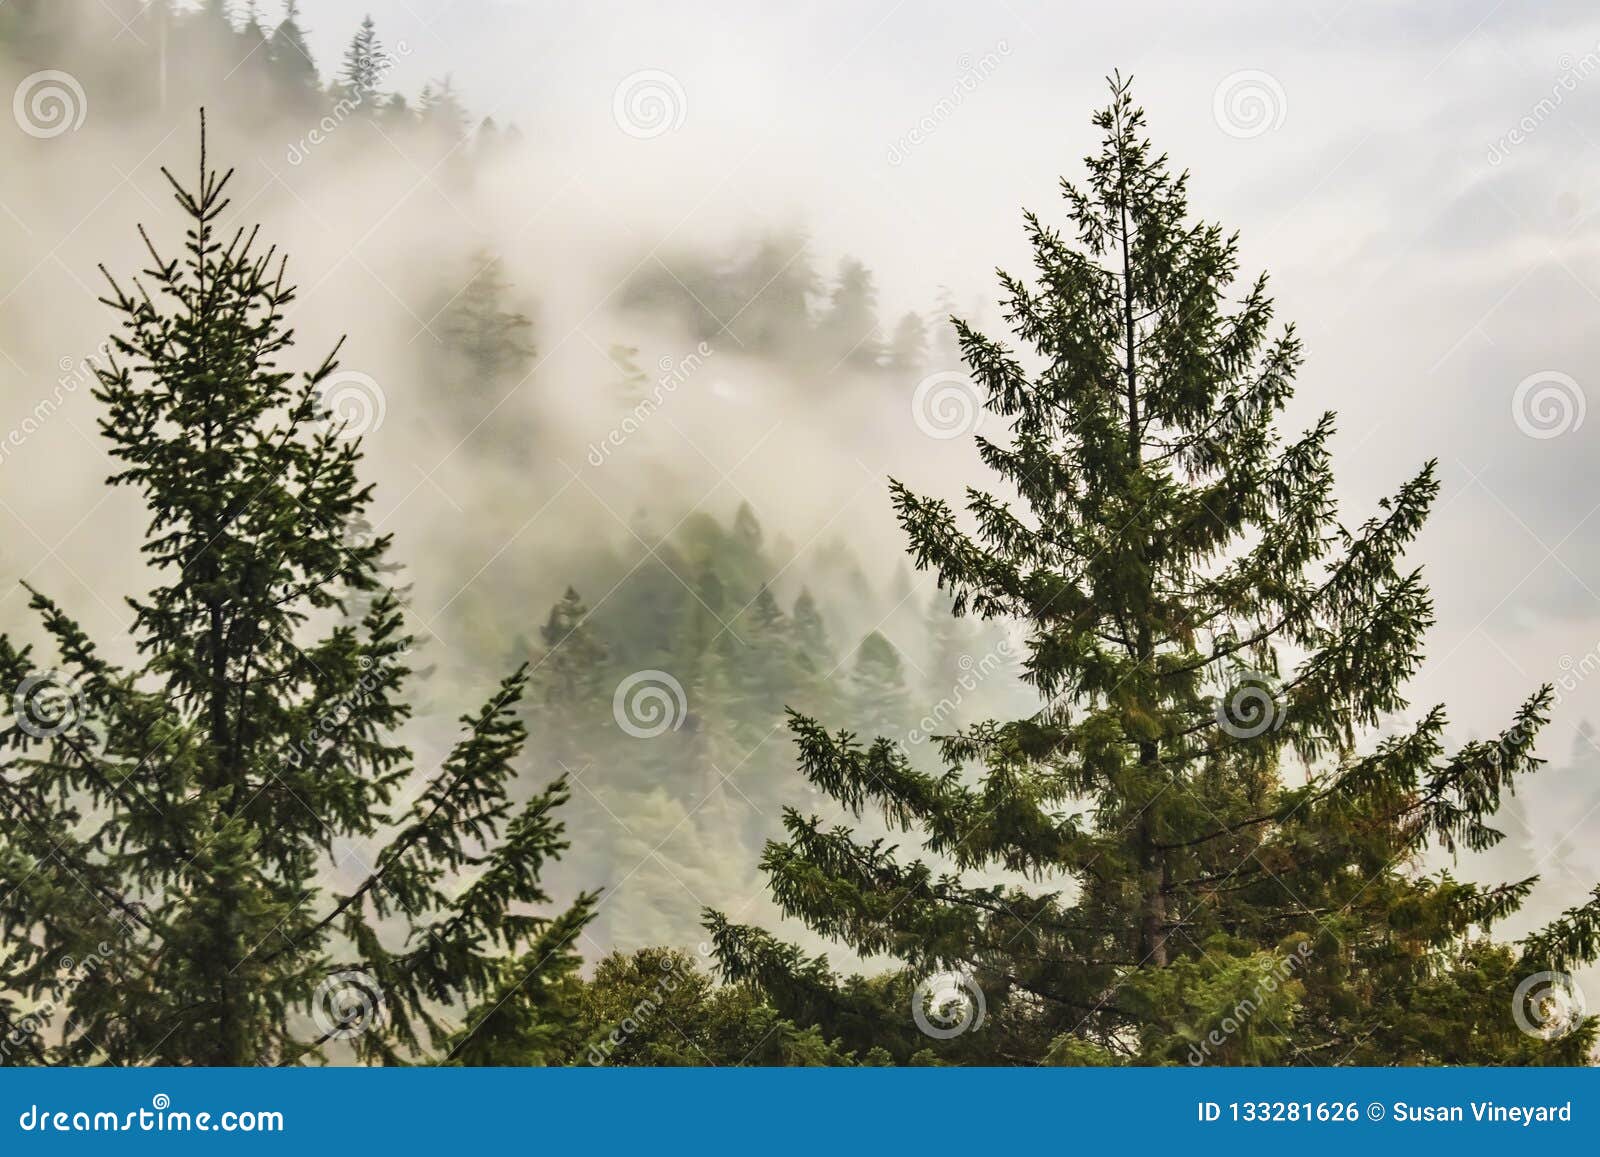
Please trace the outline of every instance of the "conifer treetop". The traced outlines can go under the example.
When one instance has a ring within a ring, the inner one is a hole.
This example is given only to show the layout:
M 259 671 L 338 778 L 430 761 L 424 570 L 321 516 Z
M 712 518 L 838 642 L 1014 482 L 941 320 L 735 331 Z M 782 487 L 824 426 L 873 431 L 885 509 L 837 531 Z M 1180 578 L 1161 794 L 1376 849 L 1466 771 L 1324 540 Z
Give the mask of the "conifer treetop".
M 1434 707 L 1410 732 L 1373 742 L 1367 732 L 1404 706 L 1433 608 L 1419 572 L 1403 561 L 1439 489 L 1430 461 L 1360 522 L 1345 523 L 1334 503 L 1330 412 L 1289 438 L 1278 430 L 1303 353 L 1292 326 L 1277 325 L 1265 275 L 1241 279 L 1237 235 L 1189 216 L 1188 178 L 1152 148 L 1127 81 L 1114 76 L 1082 184 L 1063 179 L 1064 227 L 1025 212 L 1034 276 L 998 272 L 1009 341 L 951 319 L 972 378 L 1008 436 L 975 438 L 994 485 L 968 488 L 961 509 L 891 481 L 891 495 L 917 568 L 932 571 L 958 613 L 1019 624 L 1027 641 L 1023 676 L 1039 694 L 1039 710 L 1022 719 L 983 722 L 940 737 L 937 773 L 883 734 L 868 740 L 791 712 L 801 773 L 859 819 L 869 813 L 921 842 L 920 856 L 790 808 L 762 864 L 781 911 L 863 955 L 897 958 L 912 979 L 955 968 L 987 993 L 989 1045 L 1017 1058 L 1173 1061 L 1281 954 L 1311 948 L 1286 1002 L 1223 1057 L 1437 1061 L 1450 1052 L 1401 1011 L 1419 992 L 1456 985 L 1460 1031 L 1489 1057 L 1555 1060 L 1583 1055 L 1594 1024 L 1540 1053 L 1509 1022 L 1510 995 L 1479 981 L 1593 958 L 1600 900 L 1578 908 L 1516 949 L 1475 946 L 1467 934 L 1514 911 L 1535 881 L 1483 887 L 1416 872 L 1425 850 L 1484 850 L 1503 838 L 1491 821 L 1503 793 L 1540 766 L 1532 747 L 1552 700 L 1549 686 L 1533 691 L 1497 737 L 1446 751 L 1444 708 Z M 725 975 L 760 985 L 786 1013 L 853 998 L 824 965 L 708 913 Z M 992 1056 L 981 1039 L 947 1044 L 951 1058 Z
M 1 730 L 0 855 L 15 886 L 0 901 L 0 932 L 14 948 L 0 1012 L 42 1002 L 55 1012 L 20 1034 L 36 1059 L 77 1063 L 287 1064 L 322 1058 L 331 1045 L 377 1061 L 500 1055 L 511 1028 L 525 1059 L 538 1057 L 524 1022 L 553 1018 L 547 994 L 567 985 L 578 960 L 570 945 L 594 912 L 591 892 L 551 917 L 540 871 L 567 847 L 556 811 L 568 796 L 560 780 L 519 806 L 507 794 L 526 732 L 516 713 L 528 672 L 512 672 L 483 707 L 461 717 L 461 735 L 437 769 L 420 768 L 393 733 L 411 714 L 402 694 L 414 645 L 398 596 L 382 582 L 390 535 L 350 535 L 366 519 L 373 489 L 358 478 L 362 441 L 325 406 L 322 391 L 337 368 L 337 348 L 307 373 L 281 368 L 294 343 L 283 317 L 294 296 L 283 259 L 251 230 L 223 228 L 231 176 L 210 166 L 202 120 L 199 175 L 191 186 L 163 170 L 188 226 L 181 254 L 168 258 L 144 231 L 150 265 L 127 284 L 109 275 L 106 303 L 121 320 L 95 389 L 116 470 L 108 484 L 137 491 L 149 513 L 143 550 L 155 587 L 131 600 L 136 663 L 114 665 L 57 603 L 35 591 L 32 600 L 61 664 L 42 671 L 30 650 L 0 636 L 0 683 L 33 706 Z M 83 975 L 62 975 L 58 960 L 96 961 Z

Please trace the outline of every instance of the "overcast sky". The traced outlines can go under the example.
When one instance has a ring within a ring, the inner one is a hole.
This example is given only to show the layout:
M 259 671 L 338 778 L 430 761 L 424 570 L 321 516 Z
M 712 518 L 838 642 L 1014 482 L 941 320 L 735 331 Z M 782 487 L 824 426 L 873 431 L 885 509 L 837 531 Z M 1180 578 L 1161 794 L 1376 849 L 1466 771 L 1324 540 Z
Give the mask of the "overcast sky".
M 413 97 L 425 80 L 449 75 L 470 111 L 519 126 L 551 202 L 511 207 L 531 219 L 581 205 L 588 229 L 561 258 L 622 239 L 642 252 L 782 223 L 809 229 L 825 268 L 844 252 L 865 260 L 882 286 L 885 314 L 931 309 L 941 284 L 963 305 L 995 299 L 994 266 L 1026 271 L 1020 209 L 1059 219 L 1058 176 L 1079 176 L 1108 71 L 1133 73 L 1154 141 L 1191 173 L 1195 211 L 1241 231 L 1246 270 L 1268 269 L 1282 317 L 1300 326 L 1308 360 L 1290 422 L 1307 424 L 1325 407 L 1340 412 L 1335 458 L 1347 520 L 1358 521 L 1430 457 L 1440 458 L 1444 492 L 1415 557 L 1427 566 L 1440 614 L 1415 698 L 1448 702 L 1459 726 L 1481 733 L 1500 724 L 1534 686 L 1584 668 L 1600 646 L 1600 491 L 1593 483 L 1600 417 L 1585 414 L 1600 377 L 1594 357 L 1600 296 L 1600 22 L 1589 4 L 1464 2 L 1399 6 L 1375 2 L 1155 4 L 972 3 L 549 3 L 526 0 L 301 0 L 301 19 L 325 76 L 365 12 L 397 60 L 386 82 Z M 1564 760 L 1581 718 L 1600 718 L 1600 686 L 1573 678 L 1543 750 Z M 92 269 L 87 236 L 72 269 Z M 277 0 L 261 0 L 264 22 L 277 19 Z
M 375 0 L 316 0 L 303 14 L 319 61 L 328 67 L 364 11 L 391 45 L 406 44 L 392 81 L 405 91 L 449 72 L 471 108 L 520 125 L 542 161 L 577 194 L 604 205 L 620 184 L 649 187 L 658 214 L 624 227 L 688 236 L 748 216 L 805 223 L 823 253 L 855 252 L 878 273 L 888 308 L 927 307 L 938 284 L 992 297 L 992 266 L 1024 267 L 1019 208 L 1056 211 L 1055 181 L 1094 145 L 1087 119 L 1112 68 L 1134 74 L 1155 141 L 1191 172 L 1197 211 L 1242 230 L 1246 264 L 1271 271 L 1282 314 L 1301 326 L 1309 352 L 1296 417 L 1333 406 L 1341 416 L 1337 461 L 1351 519 L 1430 455 L 1440 457 L 1446 489 L 1421 548 L 1441 610 L 1419 698 L 1449 697 L 1455 718 L 1488 720 L 1600 643 L 1600 524 L 1594 450 L 1600 419 L 1580 420 L 1598 378 L 1593 354 L 1600 309 L 1600 22 L 1585 3 L 1458 3 L 1408 7 L 1366 2 L 1165 4 L 956 3 L 648 4 Z M 646 140 L 619 131 L 612 112 L 618 84 L 646 69 L 669 75 L 674 128 Z M 1557 732 L 1600 708 L 1593 686 L 1565 695 Z

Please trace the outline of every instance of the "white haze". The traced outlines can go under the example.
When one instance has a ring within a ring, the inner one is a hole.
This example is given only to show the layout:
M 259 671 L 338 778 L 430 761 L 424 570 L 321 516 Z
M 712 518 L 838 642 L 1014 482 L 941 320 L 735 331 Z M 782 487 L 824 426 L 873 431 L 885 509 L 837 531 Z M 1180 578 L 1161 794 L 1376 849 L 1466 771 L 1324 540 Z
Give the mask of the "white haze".
M 1600 42 L 1600 27 L 1575 4 L 1522 9 L 1477 2 L 1408 18 L 1377 4 L 1164 6 L 956 5 L 676 6 L 316 0 L 301 10 L 325 76 L 366 10 L 387 43 L 408 45 L 387 81 L 412 96 L 424 80 L 450 72 L 470 111 L 520 128 L 523 146 L 466 179 L 375 134 L 359 152 L 319 145 L 293 165 L 294 126 L 264 135 L 235 132 L 227 80 L 212 98 L 213 156 L 235 167 L 235 217 L 290 253 L 300 369 L 348 334 L 341 362 L 380 383 L 388 414 L 367 443 L 380 530 L 393 530 L 433 659 L 447 676 L 482 667 L 484 640 L 529 632 L 568 581 L 562 564 L 587 542 L 627 542 L 641 491 L 725 516 L 744 500 L 798 552 L 843 536 L 882 581 L 903 558 L 885 494 L 887 473 L 942 496 L 977 478 L 967 444 L 928 439 L 911 419 L 909 397 L 868 396 L 840 376 L 798 384 L 724 340 L 627 442 L 595 467 L 589 449 L 617 427 L 610 345 L 637 344 L 646 371 L 692 354 L 697 337 L 617 313 L 616 289 L 627 274 L 689 252 L 716 253 L 773 228 L 808 230 L 823 273 L 849 252 L 878 276 L 886 325 L 908 308 L 931 313 L 940 285 L 993 325 L 993 265 L 1026 270 L 1019 208 L 1057 212 L 1055 180 L 1095 146 L 1088 120 L 1111 68 L 1134 72 L 1155 140 L 1192 173 L 1197 210 L 1242 229 L 1246 267 L 1271 270 L 1282 316 L 1302 325 L 1309 358 L 1291 420 L 1338 408 L 1343 432 L 1333 447 L 1348 521 L 1358 519 L 1429 456 L 1440 457 L 1446 492 L 1414 558 L 1427 567 L 1440 613 L 1414 699 L 1448 704 L 1458 738 L 1497 730 L 1532 687 L 1586 668 L 1600 642 L 1594 419 L 1558 439 L 1527 439 L 1511 420 L 1511 392 L 1527 374 L 1558 369 L 1593 390 L 1600 290 L 1600 156 L 1591 140 L 1600 76 L 1586 77 L 1502 164 L 1487 151 Z M 134 133 L 95 112 L 116 93 L 91 91 L 83 129 L 46 142 L 0 132 L 0 433 L 16 428 L 108 331 L 96 263 L 122 276 L 144 266 L 137 221 L 172 255 L 181 225 L 157 166 L 194 171 L 194 118 Z M 50 593 L 122 658 L 143 522 L 135 495 L 106 490 L 96 407 L 84 384 L 0 463 L 0 568 Z M 536 322 L 537 366 L 488 422 L 525 422 L 538 433 L 533 467 L 515 472 L 481 454 L 420 370 L 443 279 L 485 245 L 498 255 Z M 671 72 L 687 95 L 682 126 L 651 141 L 626 136 L 612 118 L 616 84 L 643 68 Z M 1281 82 L 1288 112 L 1279 128 L 1245 141 L 1219 131 L 1211 99 L 1223 77 L 1263 69 Z M 1544 841 L 1567 835 L 1600 878 L 1599 815 L 1572 814 L 1575 796 L 1544 796 L 1533 783 L 1529 807 Z M 1574 677 L 1541 749 L 1557 765 L 1594 754 L 1579 724 L 1600 713 L 1595 682 Z M 889 152 L 986 56 L 999 64 L 897 164 Z M 474 586 L 494 591 L 505 620 L 468 625 L 449 613 Z M 448 719 L 488 689 L 446 677 L 429 715 Z M 1576 902 L 1589 882 L 1558 878 L 1536 894 L 1539 914 Z M 0 589 L 0 624 L 28 634 L 24 591 Z M 354 120 L 336 134 L 372 133 Z

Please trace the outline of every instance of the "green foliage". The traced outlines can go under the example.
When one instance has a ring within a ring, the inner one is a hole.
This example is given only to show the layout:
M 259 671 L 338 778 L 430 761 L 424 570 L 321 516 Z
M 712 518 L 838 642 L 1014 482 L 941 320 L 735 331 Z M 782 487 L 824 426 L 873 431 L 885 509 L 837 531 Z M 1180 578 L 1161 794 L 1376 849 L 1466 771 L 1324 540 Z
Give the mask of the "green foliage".
M 832 369 L 846 364 L 858 367 L 872 367 L 878 364 L 882 355 L 876 310 L 876 293 L 871 274 L 861 262 L 848 258 L 841 263 L 837 281 L 831 293 L 828 307 L 819 320 L 817 338 L 825 359 L 830 360 Z
M 1331 413 L 1287 440 L 1277 430 L 1302 354 L 1292 327 L 1277 328 L 1264 276 L 1240 284 L 1236 237 L 1188 215 L 1188 180 L 1151 149 L 1126 84 L 1116 79 L 1084 186 L 1064 182 L 1065 230 L 1025 213 L 1036 279 L 1000 274 L 1014 347 L 954 321 L 965 363 L 1010 437 L 975 440 L 997 488 L 968 490 L 964 513 L 892 482 L 893 499 L 917 567 L 933 571 L 956 612 L 1026 629 L 1025 677 L 1040 699 L 1028 717 L 955 728 L 939 742 L 943 774 L 924 771 L 890 733 L 868 743 L 797 713 L 790 719 L 804 777 L 860 821 L 875 819 L 920 841 L 924 856 L 906 860 L 892 841 L 785 809 L 785 840 L 769 844 L 761 864 L 781 911 L 866 957 L 889 955 L 914 978 L 953 968 L 987 998 L 986 1018 L 963 1037 L 933 1044 L 934 1056 L 1065 1063 L 1112 1056 L 1142 1063 L 1339 1063 L 1354 1055 L 1421 1062 L 1462 1055 L 1458 1040 L 1477 1063 L 1575 1055 L 1590 1029 L 1542 1050 L 1508 1029 L 1514 977 L 1594 959 L 1600 897 L 1496 956 L 1492 982 L 1475 973 L 1489 957 L 1467 939 L 1517 909 L 1534 881 L 1484 888 L 1418 871 L 1425 852 L 1485 851 L 1503 838 L 1490 823 L 1505 793 L 1540 765 L 1531 750 L 1552 694 L 1533 692 L 1501 735 L 1446 752 L 1443 708 L 1432 709 L 1411 732 L 1370 743 L 1362 733 L 1401 708 L 1433 610 L 1419 573 L 1402 562 L 1439 488 L 1431 462 L 1353 528 L 1339 519 L 1329 458 Z M 786 1014 L 823 1013 L 841 983 L 760 931 L 711 919 L 723 973 L 755 984 Z M 1424 993 L 1456 991 L 1475 998 L 1429 1007 L 1438 1034 L 1424 1034 L 1400 1012 Z M 1295 974 L 1262 992 L 1260 976 L 1295 945 Z M 871 684 L 889 682 L 886 644 L 873 644 Z M 1288 757 L 1307 769 L 1303 788 L 1284 783 Z M 906 1016 L 889 1008 L 884 1032 Z
M 627 955 L 612 953 L 601 960 L 579 999 L 579 1018 L 588 1039 L 573 1062 L 601 1066 L 835 1066 L 855 1064 L 855 1058 L 827 1040 L 817 1027 L 799 1029 L 743 986 L 716 986 L 693 955 L 673 949 L 649 948 Z
M 317 1059 L 336 1040 L 370 1061 L 402 1062 L 424 1056 L 499 1059 L 509 1036 L 520 1056 L 534 1055 L 565 1014 L 557 997 L 578 963 L 572 943 L 594 912 L 592 892 L 552 918 L 540 874 L 568 846 L 555 812 L 568 796 L 560 780 L 516 807 L 508 794 L 527 733 L 517 710 L 528 676 L 519 668 L 481 709 L 462 718 L 462 735 L 435 771 L 420 770 L 393 734 L 411 713 L 401 696 L 413 646 L 397 596 L 381 586 L 388 536 L 350 536 L 365 520 L 372 489 L 359 481 L 360 443 L 322 400 L 337 368 L 332 356 L 301 376 L 279 367 L 294 340 L 282 317 L 294 298 L 282 258 L 259 248 L 254 231 L 219 232 L 229 178 L 206 165 L 203 125 L 199 181 L 192 189 L 168 175 L 189 227 L 183 255 L 168 259 L 146 238 L 151 266 L 128 288 L 109 276 L 107 303 L 121 319 L 110 362 L 97 370 L 102 432 L 119 467 L 109 483 L 138 491 L 149 513 L 143 556 L 157 586 L 132 600 L 135 666 L 113 664 L 56 603 L 36 591 L 32 599 L 61 667 L 42 671 L 29 649 L 0 636 L 0 683 L 26 707 L 0 734 L 7 755 L 0 856 L 14 885 L 0 902 L 0 929 L 8 943 L 6 1013 L 50 1010 L 26 1037 L 31 1059 L 73 1063 L 284 1064 Z M 326 887 L 341 851 L 376 848 L 348 891 Z M 352 618 L 346 596 L 366 596 L 364 612 Z
M 525 379 L 534 364 L 533 322 L 514 302 L 514 292 L 498 258 L 481 249 L 470 258 L 464 283 L 452 286 L 438 307 L 431 328 L 438 342 L 431 360 L 441 391 L 440 413 L 459 436 L 502 456 L 508 462 L 525 467 L 530 459 L 531 430 L 519 420 L 517 407 L 504 405 L 507 398 Z
M 378 87 L 388 66 L 389 58 L 377 36 L 374 22 L 369 14 L 364 19 L 348 45 L 336 83 L 345 100 L 374 111 L 378 103 Z

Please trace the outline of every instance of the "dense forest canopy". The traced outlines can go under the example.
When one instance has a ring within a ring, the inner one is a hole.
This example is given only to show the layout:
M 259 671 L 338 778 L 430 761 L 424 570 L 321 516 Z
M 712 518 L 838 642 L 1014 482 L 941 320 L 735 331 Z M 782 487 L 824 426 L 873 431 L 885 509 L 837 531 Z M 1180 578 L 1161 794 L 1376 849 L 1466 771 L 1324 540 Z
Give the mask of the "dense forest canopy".
M 1188 174 L 1156 148 L 1127 81 L 1092 118 L 1101 146 L 1062 181 L 1063 206 L 1023 215 L 1032 275 L 1001 274 L 998 308 L 966 307 L 935 285 L 923 310 L 884 313 L 874 272 L 852 256 L 824 257 L 803 228 L 768 225 L 725 243 L 608 258 L 603 327 L 572 327 L 508 257 L 522 239 L 475 234 L 459 205 L 494 197 L 497 166 L 533 146 L 515 126 L 475 115 L 448 75 L 405 95 L 389 79 L 408 50 L 368 17 L 337 60 L 313 61 L 301 6 L 17 0 L 0 8 L 0 51 L 24 82 L 71 66 L 30 109 L 25 149 L 45 173 L 78 100 L 166 168 L 131 173 L 142 205 L 100 267 L 98 338 L 76 354 L 100 445 L 74 485 L 107 488 L 131 539 L 102 545 L 129 612 L 115 629 L 30 576 L 21 602 L 0 607 L 0 678 L 15 710 L 0 737 L 0 1060 L 18 1064 L 1545 1064 L 1588 1060 L 1597 1036 L 1569 975 L 1600 955 L 1600 896 L 1573 846 L 1540 847 L 1521 788 L 1549 775 L 1566 798 L 1597 799 L 1584 754 L 1546 773 L 1534 747 L 1561 691 L 1532 685 L 1509 718 L 1465 723 L 1407 696 L 1434 613 L 1430 592 L 1406 556 L 1439 490 L 1429 462 L 1352 520 L 1334 501 L 1333 414 L 1294 429 L 1285 418 L 1304 351 L 1230 232 L 1192 212 Z M 372 356 L 371 303 L 351 295 L 348 320 L 301 312 L 294 241 L 363 217 L 364 172 L 423 172 L 417 251 L 399 262 L 405 339 Z M 755 500 L 748 490 L 863 495 L 882 523 Z M 861 456 L 904 436 L 934 455 L 914 479 L 886 479 Z M 257 199 L 274 197 L 295 238 L 258 225 Z M 433 490 L 433 518 L 393 514 Z M 786 419 L 799 439 L 767 444 Z

